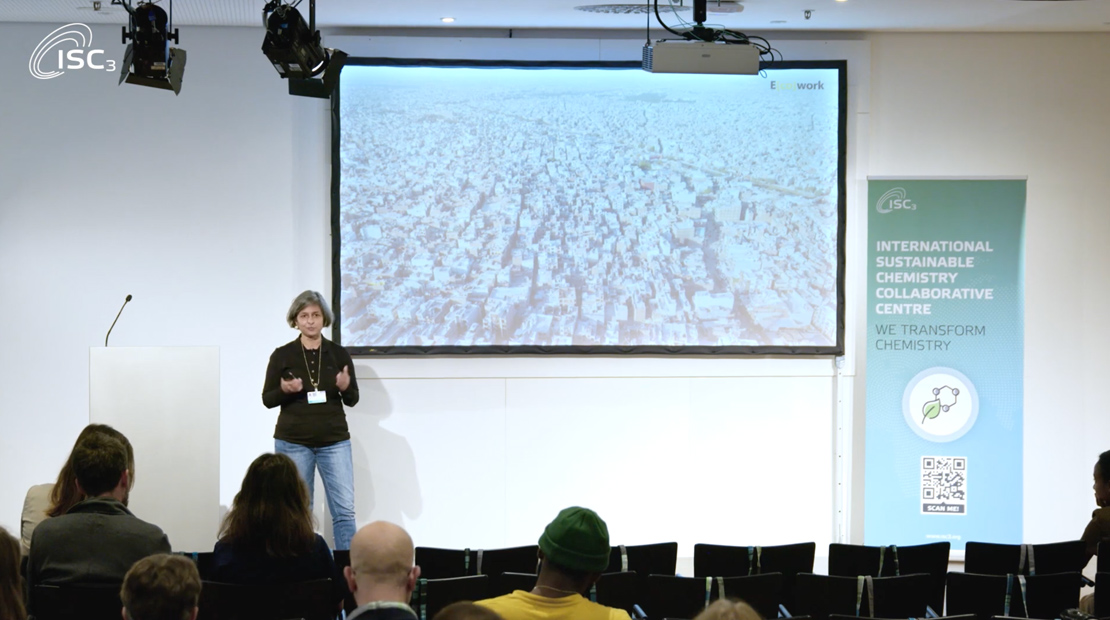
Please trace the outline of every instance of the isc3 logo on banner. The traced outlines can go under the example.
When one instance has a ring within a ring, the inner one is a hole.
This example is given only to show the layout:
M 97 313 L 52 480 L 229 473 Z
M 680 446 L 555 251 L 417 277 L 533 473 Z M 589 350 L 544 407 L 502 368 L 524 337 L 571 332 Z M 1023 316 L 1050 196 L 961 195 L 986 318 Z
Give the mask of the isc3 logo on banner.
M 38 79 L 47 80 L 59 77 L 69 70 L 91 69 L 115 72 L 117 64 L 115 60 L 105 58 L 105 50 L 92 48 L 92 31 L 87 25 L 80 23 L 72 23 L 61 27 L 48 34 L 36 47 L 32 53 L 29 63 L 29 70 L 32 76 Z
M 917 205 L 906 199 L 906 192 L 904 188 L 898 187 L 889 190 L 880 197 L 876 204 L 876 209 L 878 213 L 886 214 L 898 210 L 907 210 L 912 211 L 917 209 Z

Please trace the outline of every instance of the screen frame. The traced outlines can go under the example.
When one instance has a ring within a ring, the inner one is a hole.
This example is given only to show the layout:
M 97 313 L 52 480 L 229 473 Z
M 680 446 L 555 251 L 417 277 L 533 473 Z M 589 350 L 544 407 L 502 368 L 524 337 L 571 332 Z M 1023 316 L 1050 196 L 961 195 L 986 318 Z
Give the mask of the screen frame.
M 838 132 L 836 320 L 836 343 L 831 346 L 781 346 L 777 345 L 735 346 L 593 345 L 502 345 L 358 346 L 346 347 L 351 356 L 402 356 L 407 357 L 476 355 L 568 355 L 741 356 L 783 355 L 788 356 L 839 356 L 844 354 L 845 324 L 845 299 L 847 192 L 847 60 L 797 60 L 791 61 L 760 62 L 760 69 L 838 69 Z M 331 97 L 331 245 L 332 307 L 333 313 L 332 340 L 341 345 L 342 280 L 341 275 L 341 213 L 340 194 L 342 166 L 340 155 L 341 131 L 341 89 L 338 83 Z M 350 57 L 345 64 L 352 66 L 459 68 L 575 69 L 640 69 L 641 61 L 525 61 Z

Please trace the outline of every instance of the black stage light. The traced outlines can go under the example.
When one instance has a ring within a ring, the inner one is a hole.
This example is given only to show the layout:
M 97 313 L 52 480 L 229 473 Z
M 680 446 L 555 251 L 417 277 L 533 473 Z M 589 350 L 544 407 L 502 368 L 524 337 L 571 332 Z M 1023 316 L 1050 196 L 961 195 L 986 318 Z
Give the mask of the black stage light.
M 123 5 L 129 14 L 129 26 L 123 28 L 122 40 L 125 44 L 129 39 L 133 42 L 127 45 L 121 71 L 120 82 L 171 90 L 179 95 L 186 59 L 186 52 L 182 49 L 169 47 L 169 42 L 179 43 L 179 32 L 175 29 L 170 33 L 172 22 L 172 0 L 169 3 L 171 13 L 150 2 L 143 2 L 132 8 L 129 0 L 114 0 L 113 4 Z
M 324 48 L 321 43 L 321 34 L 315 27 L 314 12 L 316 0 L 310 0 L 310 23 L 306 23 L 295 4 L 286 4 L 279 0 L 272 0 L 263 7 L 263 21 L 266 28 L 266 34 L 262 47 L 263 52 L 273 65 L 281 77 L 289 79 L 289 93 L 295 95 L 328 98 L 334 90 L 347 55 L 341 51 Z M 322 79 L 313 79 L 322 73 Z

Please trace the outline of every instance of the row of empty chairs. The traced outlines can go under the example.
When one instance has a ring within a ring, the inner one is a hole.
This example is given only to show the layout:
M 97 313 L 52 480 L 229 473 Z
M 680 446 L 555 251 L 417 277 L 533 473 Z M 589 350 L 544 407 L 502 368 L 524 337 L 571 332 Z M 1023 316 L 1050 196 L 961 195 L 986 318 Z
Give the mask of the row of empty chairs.
M 691 618 L 708 603 L 721 597 L 746 599 L 763 617 L 805 616 L 820 620 L 834 620 L 837 615 L 889 618 L 916 618 L 946 610 L 949 615 L 965 614 L 983 620 L 996 616 L 1054 618 L 1064 609 L 1077 606 L 1085 555 L 1082 541 L 1038 545 L 1001 545 L 967 542 L 964 573 L 948 573 L 949 543 L 894 547 L 831 544 L 829 548 L 829 576 L 812 574 L 816 545 L 812 543 L 751 547 L 701 544 L 694 546 L 694 577 L 676 577 L 677 543 L 612 547 L 609 568 L 589 595 L 597 602 L 635 612 L 637 604 L 651 618 Z M 439 609 L 457 600 L 475 600 L 533 588 L 538 570 L 536 545 L 499 549 L 443 549 L 418 547 L 415 557 L 423 572 L 412 602 L 422 619 L 432 618 Z M 328 580 L 281 586 L 237 586 L 204 581 L 200 620 L 235 620 L 241 617 L 267 618 L 298 617 L 321 620 L 334 617 Z M 39 620 L 94 619 L 89 607 L 73 606 L 72 600 L 104 598 L 103 608 L 116 607 L 112 620 L 118 617 L 118 588 L 90 588 L 78 598 L 41 585 L 31 595 Z M 1096 600 L 1096 615 L 1110 618 L 1110 544 L 1099 556 L 1098 580 L 1108 594 Z M 192 553 L 202 577 L 207 576 L 211 553 Z M 334 556 L 339 567 L 349 565 L 349 553 L 337 550 Z M 356 606 L 349 595 L 344 605 L 348 612 Z

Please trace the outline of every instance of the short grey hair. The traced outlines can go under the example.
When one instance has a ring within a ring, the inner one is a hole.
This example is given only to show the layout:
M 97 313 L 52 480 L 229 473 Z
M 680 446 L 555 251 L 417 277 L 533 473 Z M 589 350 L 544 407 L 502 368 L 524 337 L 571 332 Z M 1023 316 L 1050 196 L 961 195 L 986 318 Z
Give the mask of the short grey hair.
M 323 326 L 328 327 L 332 325 L 334 317 L 327 303 L 319 292 L 307 290 L 297 296 L 293 301 L 287 313 L 287 322 L 290 327 L 296 328 L 296 319 L 299 313 L 305 308 L 312 305 L 316 305 L 320 308 L 323 315 Z

